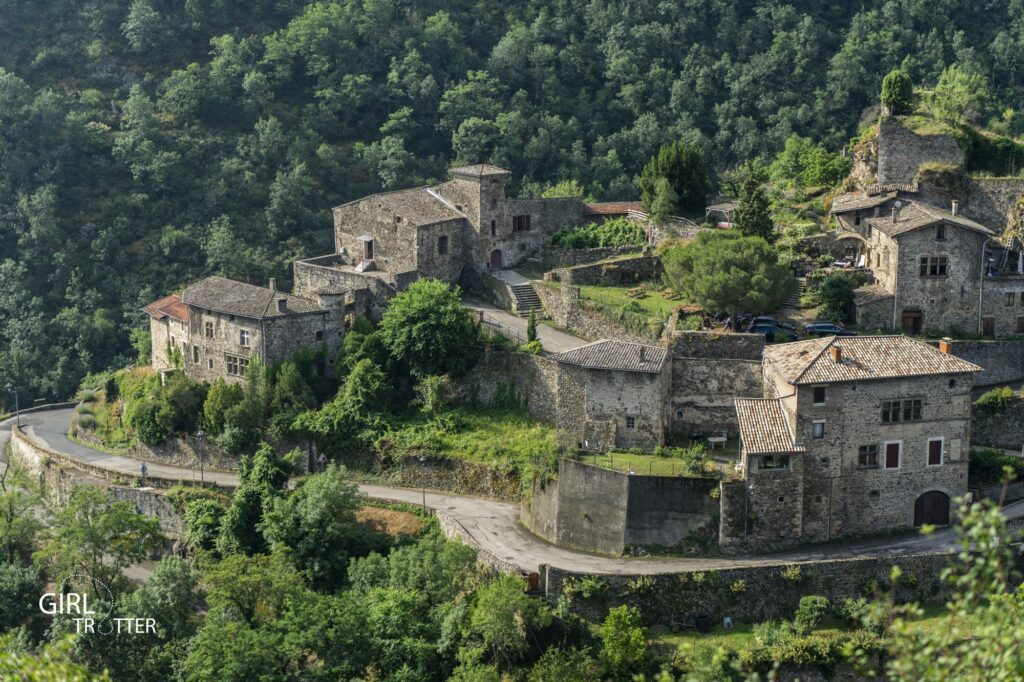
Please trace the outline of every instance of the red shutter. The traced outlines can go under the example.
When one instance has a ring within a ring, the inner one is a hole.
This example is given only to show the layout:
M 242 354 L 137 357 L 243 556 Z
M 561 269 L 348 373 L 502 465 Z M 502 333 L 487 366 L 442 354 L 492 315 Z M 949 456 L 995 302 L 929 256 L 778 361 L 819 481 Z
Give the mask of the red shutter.
M 928 465 L 937 465 L 941 464 L 942 458 L 942 446 L 943 444 L 941 440 L 930 440 L 928 446 Z
M 900 450 L 900 443 L 886 443 L 885 464 L 885 468 L 898 468 L 899 464 Z

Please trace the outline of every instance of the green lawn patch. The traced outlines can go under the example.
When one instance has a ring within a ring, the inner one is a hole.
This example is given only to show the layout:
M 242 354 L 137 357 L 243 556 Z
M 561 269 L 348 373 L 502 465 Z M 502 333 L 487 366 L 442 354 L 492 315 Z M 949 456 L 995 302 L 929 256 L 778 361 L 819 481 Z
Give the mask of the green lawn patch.
M 611 307 L 622 307 L 634 303 L 646 312 L 665 321 L 674 310 L 685 302 L 674 297 L 671 291 L 663 288 L 659 283 L 651 282 L 646 282 L 634 287 L 618 286 L 601 286 L 591 285 L 581 286 L 581 297 L 593 301 L 599 305 Z M 636 292 L 631 294 L 626 292 Z

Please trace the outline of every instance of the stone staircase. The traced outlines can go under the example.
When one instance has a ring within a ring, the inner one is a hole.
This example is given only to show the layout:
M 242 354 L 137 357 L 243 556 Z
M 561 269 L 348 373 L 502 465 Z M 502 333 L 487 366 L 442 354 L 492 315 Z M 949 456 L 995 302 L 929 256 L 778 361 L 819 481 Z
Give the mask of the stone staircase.
M 785 301 L 783 307 L 788 308 L 798 308 L 800 305 L 800 299 L 806 288 L 806 278 L 801 277 L 797 279 L 797 285 L 791 294 Z
M 542 308 L 542 304 L 531 283 L 513 285 L 509 287 L 515 300 L 514 305 L 514 309 L 521 317 L 527 317 L 531 310 L 540 311 Z

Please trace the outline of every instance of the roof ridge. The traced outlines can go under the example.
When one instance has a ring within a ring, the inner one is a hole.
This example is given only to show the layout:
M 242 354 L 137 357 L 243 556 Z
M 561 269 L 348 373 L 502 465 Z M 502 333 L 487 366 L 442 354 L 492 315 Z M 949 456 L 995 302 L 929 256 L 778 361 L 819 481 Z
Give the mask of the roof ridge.
M 806 372 L 820 359 L 822 355 L 832 344 L 838 337 L 834 335 L 827 337 L 820 337 L 823 338 L 829 339 L 815 355 L 803 368 L 798 375 L 793 378 L 789 383 L 794 384 L 801 379 Z

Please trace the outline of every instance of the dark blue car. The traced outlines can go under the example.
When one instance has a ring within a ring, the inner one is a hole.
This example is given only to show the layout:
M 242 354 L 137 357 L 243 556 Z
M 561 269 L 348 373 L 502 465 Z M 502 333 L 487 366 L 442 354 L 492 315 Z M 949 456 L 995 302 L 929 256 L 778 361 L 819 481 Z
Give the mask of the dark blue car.
M 804 325 L 804 333 L 809 336 L 816 336 L 820 337 L 827 336 L 856 336 L 857 332 L 846 329 L 834 323 L 828 322 L 813 322 Z

